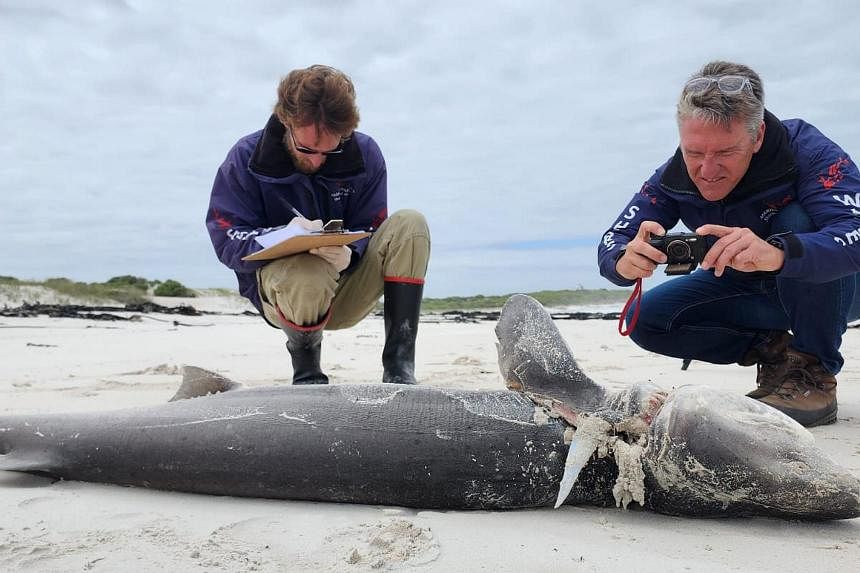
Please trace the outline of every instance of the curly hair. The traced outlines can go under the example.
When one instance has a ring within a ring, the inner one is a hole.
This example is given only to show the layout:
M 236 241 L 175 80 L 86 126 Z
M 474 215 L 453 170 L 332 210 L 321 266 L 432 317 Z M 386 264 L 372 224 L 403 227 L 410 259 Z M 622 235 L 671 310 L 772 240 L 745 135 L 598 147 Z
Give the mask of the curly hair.
M 281 122 L 289 126 L 297 127 L 315 125 L 329 132 L 342 136 L 348 136 L 357 128 L 359 121 L 359 113 L 355 99 L 355 90 L 352 82 L 346 74 L 334 68 L 323 65 L 313 65 L 307 68 L 294 70 L 281 80 L 277 90 L 278 100 L 274 107 L 274 112 Z

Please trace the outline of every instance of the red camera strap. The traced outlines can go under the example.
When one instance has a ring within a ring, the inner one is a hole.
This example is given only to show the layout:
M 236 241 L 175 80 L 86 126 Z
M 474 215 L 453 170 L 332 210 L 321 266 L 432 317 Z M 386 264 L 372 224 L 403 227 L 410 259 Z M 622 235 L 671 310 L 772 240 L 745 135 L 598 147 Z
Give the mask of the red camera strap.
M 621 336 L 629 336 L 637 323 L 640 310 L 642 294 L 642 278 L 637 278 L 634 289 L 624 306 L 618 322 L 618 331 Z M 631 320 L 625 331 L 624 324 L 629 310 L 634 303 L 635 309 Z

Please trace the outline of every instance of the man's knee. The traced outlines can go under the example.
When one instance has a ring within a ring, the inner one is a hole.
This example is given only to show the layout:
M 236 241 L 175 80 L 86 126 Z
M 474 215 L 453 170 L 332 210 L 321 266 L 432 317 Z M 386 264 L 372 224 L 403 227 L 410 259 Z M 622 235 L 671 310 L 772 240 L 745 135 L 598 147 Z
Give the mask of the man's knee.
M 663 324 L 663 318 L 660 314 L 662 310 L 659 303 L 655 304 L 654 300 L 646 294 L 640 301 L 638 305 L 632 305 L 626 316 L 626 325 L 635 325 L 630 333 L 629 338 L 638 346 L 646 350 L 652 350 L 654 336 L 658 334 L 665 334 L 665 330 L 660 325 Z
M 416 210 L 407 209 L 397 211 L 387 218 L 386 223 L 394 227 L 394 232 L 399 235 L 403 235 L 412 236 L 416 235 L 429 237 L 429 228 L 426 219 L 422 213 Z
M 626 325 L 629 330 L 629 339 L 641 348 L 647 349 L 648 336 L 647 335 L 647 328 L 638 318 L 633 311 L 627 313 L 626 321 Z
M 398 277 L 421 278 L 425 276 L 429 261 L 430 251 L 430 238 L 429 229 L 425 218 L 420 212 L 413 210 L 400 210 L 387 219 L 380 231 L 383 235 L 378 248 L 383 257 L 383 277 Z
M 279 259 L 269 264 L 260 271 L 261 299 L 272 306 L 277 318 L 283 319 L 302 325 L 313 324 L 328 311 L 337 285 L 338 274 L 330 263 L 315 255 L 305 253 Z
M 261 279 L 264 287 L 274 289 L 284 290 L 288 287 L 302 289 L 308 286 L 314 286 L 318 288 L 328 282 L 336 284 L 337 274 L 332 265 L 320 257 L 307 253 L 302 253 L 275 260 L 261 269 Z
M 771 234 L 790 232 L 798 233 L 818 231 L 818 228 L 800 204 L 796 200 L 787 205 L 775 215 L 771 223 Z

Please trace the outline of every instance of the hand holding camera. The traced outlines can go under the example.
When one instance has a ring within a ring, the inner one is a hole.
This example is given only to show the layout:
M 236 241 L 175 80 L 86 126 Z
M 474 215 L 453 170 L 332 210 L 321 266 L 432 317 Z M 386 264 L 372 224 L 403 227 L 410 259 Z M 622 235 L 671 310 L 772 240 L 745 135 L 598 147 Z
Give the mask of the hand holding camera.
M 616 271 L 623 277 L 632 281 L 638 279 L 651 277 L 658 264 L 666 263 L 666 254 L 650 245 L 651 235 L 664 235 L 665 231 L 661 225 L 653 221 L 642 221 L 636 236 L 623 247 L 622 255 L 616 261 Z
M 616 269 L 620 275 L 630 280 L 651 277 L 658 264 L 667 264 L 666 274 L 671 275 L 687 274 L 693 271 L 704 259 L 708 251 L 708 246 L 703 236 L 692 233 L 684 233 L 668 234 L 659 223 L 652 221 L 643 221 L 635 238 L 626 245 L 624 253 L 616 263 Z
M 704 270 L 713 269 L 716 276 L 721 276 L 727 267 L 743 272 L 766 271 L 777 271 L 782 268 L 786 255 L 778 246 L 755 235 L 750 229 L 709 224 L 697 228 L 695 233 L 666 234 L 665 230 L 655 221 L 643 221 L 635 238 L 625 246 L 624 254 L 616 261 L 616 269 L 620 275 L 630 280 L 650 277 L 658 264 L 667 264 L 666 275 L 689 274 L 700 264 Z M 706 236 L 716 237 L 707 241 Z
M 703 269 L 714 269 L 715 276 L 721 276 L 727 266 L 742 272 L 767 271 L 777 271 L 781 269 L 784 263 L 785 255 L 781 247 L 782 241 L 771 242 L 757 236 L 749 228 L 729 227 L 711 224 L 700 226 L 696 231 L 700 236 L 709 235 L 718 238 L 707 252 L 706 257 L 701 261 Z

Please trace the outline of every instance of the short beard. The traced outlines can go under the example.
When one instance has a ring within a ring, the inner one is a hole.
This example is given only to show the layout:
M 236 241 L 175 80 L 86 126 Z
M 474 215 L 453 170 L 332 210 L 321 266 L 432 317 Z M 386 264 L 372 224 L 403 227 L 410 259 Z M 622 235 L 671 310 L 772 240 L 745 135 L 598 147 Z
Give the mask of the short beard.
M 306 161 L 303 155 L 293 149 L 291 139 L 289 134 L 287 131 L 282 140 L 283 144 L 296 170 L 304 174 L 309 175 L 316 173 L 325 163 L 325 157 L 320 165 L 316 167 Z

